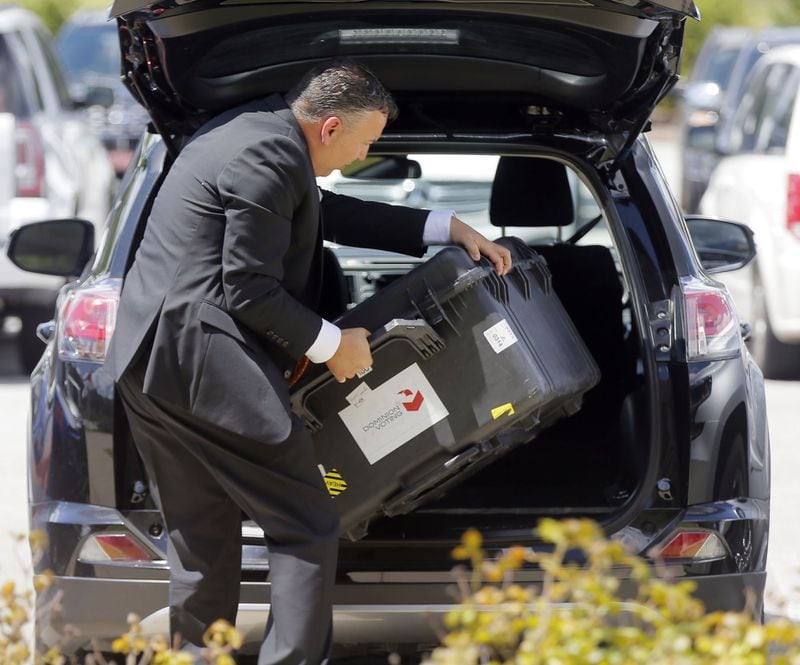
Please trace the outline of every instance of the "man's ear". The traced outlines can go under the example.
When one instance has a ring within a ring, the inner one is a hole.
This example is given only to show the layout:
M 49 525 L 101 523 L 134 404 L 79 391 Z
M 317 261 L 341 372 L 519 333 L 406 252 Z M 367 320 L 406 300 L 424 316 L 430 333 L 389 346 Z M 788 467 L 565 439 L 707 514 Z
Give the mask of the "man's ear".
M 335 136 L 343 130 L 341 119 L 337 116 L 330 116 L 324 120 L 321 126 L 320 138 L 323 145 L 328 145 Z

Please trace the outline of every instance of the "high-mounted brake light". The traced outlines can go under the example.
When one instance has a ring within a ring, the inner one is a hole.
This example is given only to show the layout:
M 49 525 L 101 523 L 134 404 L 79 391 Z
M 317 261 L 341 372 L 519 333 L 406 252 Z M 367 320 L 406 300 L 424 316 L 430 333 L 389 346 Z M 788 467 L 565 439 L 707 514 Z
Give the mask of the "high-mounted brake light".
M 719 535 L 714 532 L 697 530 L 699 531 L 679 531 L 663 546 L 654 553 L 655 558 L 667 560 L 682 560 L 705 561 L 718 560 L 726 557 L 727 550 Z
M 432 28 L 368 28 L 364 29 L 339 29 L 339 41 L 342 45 L 347 44 L 351 45 L 358 44 L 431 44 L 458 45 L 460 40 L 460 31 L 456 29 Z
M 687 360 L 707 360 L 733 357 L 741 352 L 741 330 L 729 295 L 724 287 L 720 287 L 696 278 L 683 278 L 681 282 L 683 305 L 683 318 Z
M 67 294 L 61 306 L 59 319 L 58 340 L 59 357 L 63 360 L 103 362 L 115 327 L 117 310 L 122 280 L 117 278 L 111 278 L 87 288 L 78 288 Z
M 111 533 L 107 532 L 92 535 L 84 542 L 77 559 L 84 563 L 126 562 L 147 561 L 152 561 L 159 558 L 136 539 L 132 534 L 125 532 L 117 532 Z
M 800 241 L 800 174 L 788 174 L 787 204 L 786 223 L 789 232 Z

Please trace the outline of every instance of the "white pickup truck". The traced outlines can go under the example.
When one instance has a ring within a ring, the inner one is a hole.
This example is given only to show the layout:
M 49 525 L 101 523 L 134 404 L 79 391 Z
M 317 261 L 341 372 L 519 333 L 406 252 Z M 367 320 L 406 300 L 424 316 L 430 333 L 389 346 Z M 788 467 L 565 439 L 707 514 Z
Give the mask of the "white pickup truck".
M 47 33 L 38 18 L 27 10 L 11 5 L 0 8 L 0 160 L 0 247 L 4 246 L 9 232 L 24 223 L 47 219 L 83 217 L 99 227 L 105 220 L 116 185 L 116 178 L 107 153 L 70 97 Z M 19 356 L 23 370 L 29 373 L 40 357 L 44 348 L 35 335 L 36 324 L 52 318 L 56 295 L 63 279 L 23 272 L 12 265 L 3 251 L 0 257 L 0 324 L 5 332 L 18 333 Z
M 15 152 L 14 129 L 14 116 L 9 113 L 0 113 L 0 235 L 5 233 L 5 223 L 8 219 L 10 202 L 14 185 L 14 172 L 16 157 Z

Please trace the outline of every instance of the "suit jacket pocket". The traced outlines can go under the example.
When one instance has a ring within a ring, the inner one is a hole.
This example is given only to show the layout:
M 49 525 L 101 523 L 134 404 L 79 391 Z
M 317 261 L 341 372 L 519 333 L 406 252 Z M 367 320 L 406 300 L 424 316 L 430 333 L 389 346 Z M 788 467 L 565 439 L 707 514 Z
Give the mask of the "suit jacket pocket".
M 288 437 L 291 429 L 291 420 L 287 386 L 280 373 L 264 350 L 250 347 L 233 319 L 222 310 L 205 301 L 197 312 L 202 327 L 211 326 L 206 330 L 207 345 L 200 367 L 198 380 L 190 398 L 190 411 L 197 417 L 245 437 L 268 443 L 280 443 Z

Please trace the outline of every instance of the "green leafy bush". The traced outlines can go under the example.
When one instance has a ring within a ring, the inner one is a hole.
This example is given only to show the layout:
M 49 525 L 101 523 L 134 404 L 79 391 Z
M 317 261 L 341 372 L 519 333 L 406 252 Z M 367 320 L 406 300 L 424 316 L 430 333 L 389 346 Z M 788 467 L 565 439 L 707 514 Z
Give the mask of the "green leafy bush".
M 673 582 L 655 576 L 653 566 L 643 558 L 628 553 L 620 542 L 606 538 L 597 524 L 589 520 L 544 520 L 539 523 L 538 537 L 553 548 L 545 552 L 519 547 L 510 548 L 497 561 L 486 560 L 479 532 L 467 531 L 453 557 L 470 562 L 471 572 L 461 569 L 462 603 L 446 616 L 443 642 L 422 665 L 707 665 L 800 664 L 800 628 L 785 620 L 760 625 L 747 613 L 719 612 L 707 613 L 702 603 L 691 596 L 695 585 L 690 581 Z M 513 581 L 515 571 L 531 563 L 543 572 L 543 583 L 536 587 L 525 587 Z M 632 598 L 621 597 L 620 589 L 622 577 L 634 580 L 639 593 Z M 573 563 L 576 551 L 583 554 L 586 564 Z
M 220 620 L 213 623 L 203 637 L 205 648 L 199 658 L 179 649 L 179 637 L 173 646 L 162 636 L 144 636 L 138 615 L 130 614 L 128 618 L 129 631 L 112 642 L 112 651 L 120 657 L 107 661 L 98 650 L 86 657 L 85 663 L 96 665 L 192 665 L 196 663 L 206 663 L 210 665 L 236 665 L 232 653 L 242 646 L 242 636 L 228 621 Z M 45 653 L 32 654 L 26 639 L 25 630 L 32 622 L 36 611 L 34 593 L 43 591 L 54 585 L 54 574 L 50 571 L 33 576 L 33 590 L 19 591 L 12 580 L 0 585 L 0 665 L 28 665 L 32 662 L 36 665 L 78 665 L 76 658 L 67 659 L 56 645 Z M 28 539 L 35 568 L 47 546 L 46 537 L 41 531 L 34 531 Z M 58 612 L 60 596 L 55 594 L 52 601 L 37 610 L 41 613 Z M 15 538 L 19 544 L 25 541 L 24 536 Z
M 590 520 L 544 520 L 538 523 L 538 538 L 550 546 L 543 551 L 511 546 L 498 559 L 487 559 L 479 531 L 466 531 L 453 557 L 469 564 L 457 567 L 456 576 L 462 596 L 461 603 L 446 616 L 442 644 L 422 662 L 426 665 L 800 665 L 800 627 L 784 619 L 761 625 L 747 612 L 707 612 L 701 602 L 692 596 L 693 582 L 665 580 L 651 562 L 628 552 L 620 541 L 606 538 L 598 525 Z M 120 657 L 116 665 L 190 665 L 199 661 L 216 665 L 235 665 L 233 652 L 242 645 L 242 637 L 227 621 L 216 622 L 205 635 L 206 651 L 199 660 L 160 637 L 145 637 L 137 616 L 129 616 L 129 631 L 114 641 L 112 648 Z M 0 586 L 0 662 L 4 665 L 26 665 L 31 657 L 24 638 L 24 629 L 34 612 L 33 592 L 17 592 L 12 581 Z M 516 572 L 525 567 L 541 571 L 542 581 L 534 587 L 515 582 Z M 66 665 L 67 661 L 56 648 L 35 657 L 36 665 Z M 34 588 L 39 592 L 53 584 L 51 572 L 34 577 Z M 622 579 L 634 580 L 634 593 L 621 594 Z M 34 554 L 45 545 L 36 532 L 31 538 Z M 98 653 L 93 661 L 99 665 L 106 663 Z

